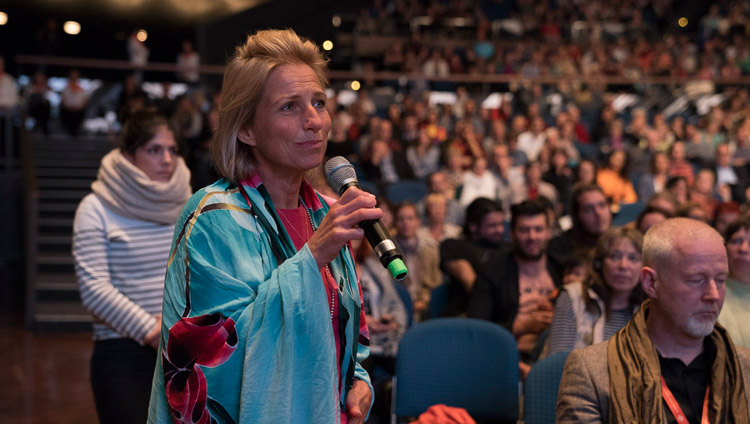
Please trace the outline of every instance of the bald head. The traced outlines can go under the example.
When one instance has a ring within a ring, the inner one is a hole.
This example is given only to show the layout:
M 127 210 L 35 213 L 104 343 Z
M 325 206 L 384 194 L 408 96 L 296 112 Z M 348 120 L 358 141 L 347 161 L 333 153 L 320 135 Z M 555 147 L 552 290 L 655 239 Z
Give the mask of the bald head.
M 644 266 L 650 267 L 658 271 L 665 265 L 670 265 L 675 263 L 675 253 L 684 253 L 687 247 L 702 246 L 713 248 L 719 247 L 723 251 L 723 239 L 717 231 L 703 222 L 688 218 L 679 217 L 665 220 L 650 227 L 646 233 L 644 239 L 642 257 Z

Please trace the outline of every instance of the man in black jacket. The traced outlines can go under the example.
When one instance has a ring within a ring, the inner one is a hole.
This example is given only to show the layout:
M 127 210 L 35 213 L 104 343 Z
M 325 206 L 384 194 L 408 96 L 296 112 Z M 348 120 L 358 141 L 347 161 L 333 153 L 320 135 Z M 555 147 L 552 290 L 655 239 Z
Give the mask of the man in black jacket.
M 547 247 L 551 233 L 551 226 L 545 205 L 537 199 L 525 201 L 512 207 L 511 234 L 513 247 L 511 251 L 496 253 L 488 260 L 478 276 L 469 304 L 468 316 L 499 323 L 512 332 L 518 343 L 522 362 L 531 363 L 535 358 L 535 350 L 539 337 L 551 323 L 554 309 L 552 300 L 562 283 L 562 270 L 558 263 L 547 255 Z
M 591 184 L 583 184 L 579 183 L 574 186 L 571 198 L 571 214 L 573 222 L 572 228 L 550 240 L 548 253 L 557 263 L 564 264 L 573 256 L 587 257 L 589 252 L 594 249 L 600 235 L 612 226 L 612 215 L 608 205 L 606 197 L 599 186 Z

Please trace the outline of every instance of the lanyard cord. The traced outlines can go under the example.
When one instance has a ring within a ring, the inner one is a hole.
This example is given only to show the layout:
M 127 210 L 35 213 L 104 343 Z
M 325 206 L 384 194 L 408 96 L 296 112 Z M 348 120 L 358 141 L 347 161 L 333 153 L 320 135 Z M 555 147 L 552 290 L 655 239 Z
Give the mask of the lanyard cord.
M 661 381 L 662 395 L 670 410 L 678 423 L 687 423 L 687 419 L 671 391 L 667 386 L 663 376 L 661 376 Z M 709 424 L 708 415 L 708 404 L 710 388 L 710 383 L 706 388 L 702 412 L 701 424 Z

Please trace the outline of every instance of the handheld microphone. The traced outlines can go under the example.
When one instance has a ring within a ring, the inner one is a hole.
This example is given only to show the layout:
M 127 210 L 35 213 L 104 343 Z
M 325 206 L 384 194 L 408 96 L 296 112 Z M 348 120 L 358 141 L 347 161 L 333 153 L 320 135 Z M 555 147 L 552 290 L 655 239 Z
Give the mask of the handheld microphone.
M 394 279 L 400 280 L 406 277 L 408 272 L 402 255 L 392 240 L 384 224 L 379 220 L 366 220 L 358 224 L 364 231 L 365 237 L 378 256 L 382 265 L 389 270 Z M 350 187 L 354 186 L 360 189 L 353 165 L 345 157 L 337 156 L 326 162 L 325 167 L 326 178 L 330 186 L 341 195 Z

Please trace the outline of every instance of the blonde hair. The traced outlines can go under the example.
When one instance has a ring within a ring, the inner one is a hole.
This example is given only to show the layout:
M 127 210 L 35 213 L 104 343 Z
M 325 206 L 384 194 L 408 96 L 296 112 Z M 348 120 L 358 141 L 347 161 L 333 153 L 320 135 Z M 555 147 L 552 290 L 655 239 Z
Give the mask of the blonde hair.
M 253 125 L 257 106 L 261 99 L 267 79 L 273 70 L 283 65 L 302 64 L 309 66 L 315 74 L 322 88 L 326 87 L 328 82 L 326 75 L 327 60 L 312 41 L 300 37 L 292 30 L 263 30 L 249 36 L 244 44 L 236 47 L 235 52 L 225 70 L 221 94 L 218 123 L 211 145 L 211 156 L 217 170 L 222 176 L 235 183 L 245 178 L 254 165 L 254 158 L 251 147 L 238 140 L 238 133 L 244 126 Z

